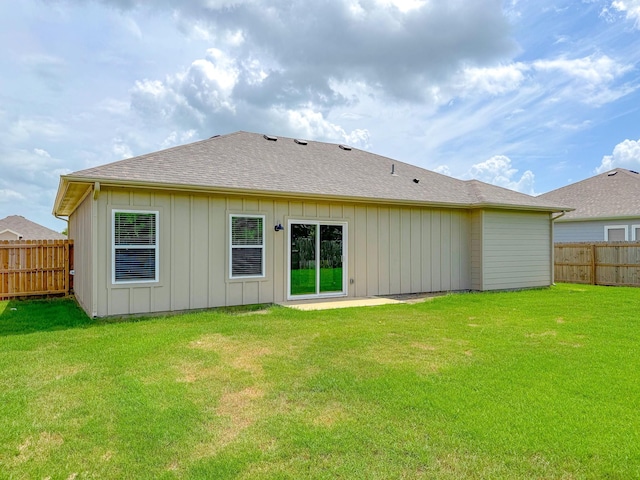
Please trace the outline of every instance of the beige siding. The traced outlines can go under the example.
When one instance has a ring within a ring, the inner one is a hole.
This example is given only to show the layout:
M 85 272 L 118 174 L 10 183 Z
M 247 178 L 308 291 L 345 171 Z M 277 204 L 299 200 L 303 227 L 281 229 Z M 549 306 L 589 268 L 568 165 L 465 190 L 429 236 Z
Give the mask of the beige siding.
M 100 316 L 194 309 L 231 305 L 279 302 L 287 299 L 287 220 L 333 220 L 347 223 L 347 296 L 363 296 L 450 290 L 466 290 L 471 288 L 471 214 L 465 210 L 393 207 L 294 201 L 283 199 L 261 199 L 135 191 L 103 187 L 95 206 L 98 216 L 95 224 L 99 253 L 96 257 L 96 305 L 90 305 L 92 283 L 86 280 L 80 288 L 83 305 Z M 113 208 L 159 211 L 159 283 L 111 284 L 112 253 L 111 236 Z M 266 274 L 265 278 L 238 280 L 229 278 L 228 216 L 232 213 L 260 214 L 265 216 Z M 86 201 L 72 217 L 73 231 L 82 230 L 84 235 L 90 235 L 92 199 Z M 79 259 L 83 276 L 90 262 Z M 285 231 L 275 232 L 273 227 L 277 222 L 285 226 Z M 88 256 L 81 246 L 77 246 L 79 256 Z M 91 245 L 90 238 L 79 243 Z
M 0 240 L 6 240 L 13 241 L 18 240 L 20 239 L 19 235 L 16 234 L 11 231 L 6 230 L 2 232 L 0 232 Z
M 471 215 L 471 288 L 474 290 L 483 290 L 483 274 L 482 270 L 483 264 L 483 221 L 484 211 L 480 210 L 474 210 Z
M 69 238 L 74 240 L 74 293 L 78 302 L 88 315 L 92 316 L 94 307 L 92 299 L 93 285 L 94 277 L 93 272 L 92 249 L 92 213 L 93 201 L 91 196 L 87 196 L 73 214 L 69 217 Z
M 551 272 L 551 224 L 549 214 L 496 211 L 485 211 L 483 215 L 482 236 L 483 249 L 482 262 L 482 290 L 522 288 L 550 285 L 552 281 Z

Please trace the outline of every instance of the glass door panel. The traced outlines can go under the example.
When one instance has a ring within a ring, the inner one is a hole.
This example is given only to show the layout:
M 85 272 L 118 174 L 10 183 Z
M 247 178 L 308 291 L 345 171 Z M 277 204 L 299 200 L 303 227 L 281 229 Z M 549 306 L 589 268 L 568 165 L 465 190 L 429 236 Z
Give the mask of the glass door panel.
M 343 225 L 319 225 L 320 234 L 319 237 L 320 260 L 319 283 L 319 293 L 338 292 L 343 292 L 343 264 Z
M 290 275 L 290 281 L 291 295 L 310 295 L 317 293 L 316 272 L 316 249 L 317 225 L 309 224 L 297 224 L 291 224 L 290 240 L 291 242 L 290 253 L 290 264 L 291 268 Z

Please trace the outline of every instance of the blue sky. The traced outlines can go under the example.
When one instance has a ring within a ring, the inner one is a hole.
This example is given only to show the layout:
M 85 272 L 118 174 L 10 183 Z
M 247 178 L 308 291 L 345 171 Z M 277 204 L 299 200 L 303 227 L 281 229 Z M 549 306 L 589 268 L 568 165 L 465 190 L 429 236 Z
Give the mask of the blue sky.
M 0 218 L 16 213 L 60 231 L 66 224 L 50 215 L 60 175 L 183 143 L 240 130 L 344 143 L 462 179 L 473 178 L 537 195 L 616 167 L 640 170 L 640 0 L 511 1 L 485 0 L 326 0 L 320 3 L 303 0 L 156 0 L 25 0 L 0 3 Z

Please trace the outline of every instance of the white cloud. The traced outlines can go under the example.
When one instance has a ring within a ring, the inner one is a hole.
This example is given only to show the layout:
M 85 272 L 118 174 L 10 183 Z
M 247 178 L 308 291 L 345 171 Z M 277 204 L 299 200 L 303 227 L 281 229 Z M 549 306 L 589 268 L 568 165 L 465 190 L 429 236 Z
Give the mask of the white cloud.
M 461 91 L 463 96 L 469 93 L 487 93 L 491 95 L 499 95 L 516 89 L 522 84 L 525 79 L 524 73 L 530 68 L 526 65 L 519 62 L 506 65 L 500 65 L 495 67 L 475 68 L 467 68 L 462 71 L 457 81 L 457 88 Z
M 559 71 L 570 77 L 573 77 L 581 79 L 592 85 L 597 85 L 610 83 L 633 68 L 632 65 L 622 64 L 605 55 L 596 56 L 592 55 L 582 58 L 570 59 L 562 57 L 550 60 L 539 60 L 534 62 L 533 65 L 536 69 L 544 71 Z
M 626 17 L 627 20 L 633 20 L 635 28 L 640 28 L 640 0 L 616 0 L 611 3 L 611 7 L 619 12 L 623 13 Z
M 433 171 L 444 175 L 451 176 L 451 172 L 449 167 L 446 165 L 440 165 L 433 169 Z
M 14 190 L 8 189 L 0 189 L 0 204 L 3 203 L 11 204 L 12 202 L 19 201 L 25 201 L 25 196 L 18 192 Z
M 535 175 L 529 170 L 525 171 L 518 179 L 518 170 L 512 167 L 511 160 L 509 157 L 502 155 L 496 155 L 485 161 L 473 165 L 466 176 L 472 178 L 488 183 L 531 195 L 535 195 L 534 190 Z
M 120 159 L 124 159 L 133 157 L 133 153 L 129 145 L 126 144 L 123 140 L 119 138 L 114 138 L 112 146 L 112 151 L 114 155 Z
M 615 146 L 612 155 L 608 155 L 604 156 L 600 166 L 595 169 L 596 173 L 602 173 L 619 167 L 634 170 L 640 170 L 640 140 L 631 140 L 627 139 Z
M 177 145 L 187 143 L 195 139 L 196 134 L 196 130 L 192 129 L 185 131 L 179 132 L 175 131 L 171 132 L 167 137 L 161 144 L 161 148 L 165 149 Z

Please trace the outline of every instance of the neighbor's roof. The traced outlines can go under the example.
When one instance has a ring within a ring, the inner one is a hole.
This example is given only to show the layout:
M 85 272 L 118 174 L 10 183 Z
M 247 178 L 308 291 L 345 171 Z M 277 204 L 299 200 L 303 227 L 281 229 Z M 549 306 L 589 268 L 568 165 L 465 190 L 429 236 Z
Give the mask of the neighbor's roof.
M 241 131 L 76 172 L 62 177 L 54 210 L 58 215 L 70 215 L 94 181 L 104 185 L 123 185 L 192 190 L 230 192 L 329 199 L 467 207 L 490 206 L 545 211 L 560 211 L 566 209 L 548 201 L 477 181 L 463 181 L 365 151 L 323 142 L 301 141 L 283 137 L 270 137 Z
M 55 231 L 17 215 L 10 216 L 0 219 L 0 233 L 4 232 L 8 230 L 20 236 L 22 240 L 60 240 L 68 238 L 64 235 Z
M 604 219 L 609 219 L 625 217 L 640 217 L 640 174 L 634 171 L 618 168 L 549 192 L 539 196 L 538 198 L 548 202 L 565 204 L 573 206 L 575 210 L 566 214 L 560 221 Z

